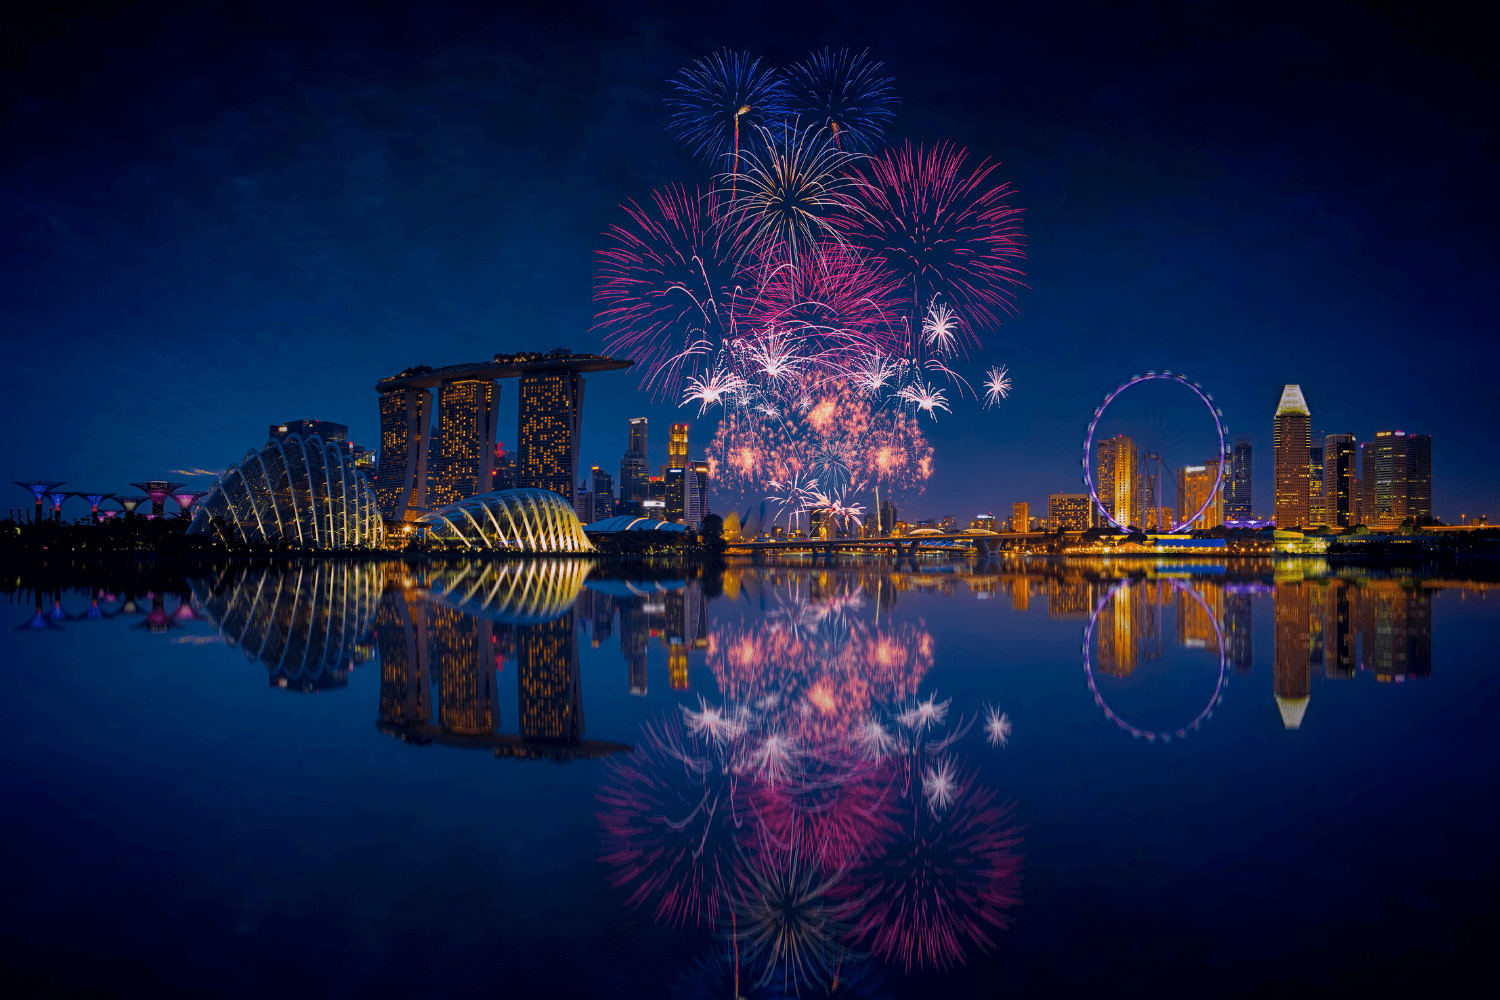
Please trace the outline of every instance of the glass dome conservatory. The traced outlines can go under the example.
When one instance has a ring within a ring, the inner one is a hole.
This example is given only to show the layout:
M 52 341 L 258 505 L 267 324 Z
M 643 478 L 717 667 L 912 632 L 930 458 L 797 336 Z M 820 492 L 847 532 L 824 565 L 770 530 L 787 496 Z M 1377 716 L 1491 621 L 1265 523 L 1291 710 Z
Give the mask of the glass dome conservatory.
M 319 437 L 291 434 L 248 453 L 238 466 L 229 466 L 218 484 L 200 504 L 188 530 L 190 534 L 206 534 L 218 530 L 254 545 L 280 540 L 311 548 L 364 548 L 382 545 L 386 533 L 371 485 L 336 445 L 324 443 Z
M 570 504 L 559 494 L 544 489 L 522 488 L 481 494 L 432 510 L 415 522 L 427 528 L 430 540 L 457 543 L 472 549 L 503 549 L 525 552 L 588 552 L 594 550 Z

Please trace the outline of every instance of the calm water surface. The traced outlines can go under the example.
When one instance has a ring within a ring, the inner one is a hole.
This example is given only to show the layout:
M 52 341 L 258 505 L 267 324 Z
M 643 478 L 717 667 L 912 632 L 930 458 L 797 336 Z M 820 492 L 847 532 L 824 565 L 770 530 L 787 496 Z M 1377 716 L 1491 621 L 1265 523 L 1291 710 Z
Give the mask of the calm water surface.
M 1064 988 L 1219 996 L 1430 987 L 1475 963 L 1495 932 L 1500 601 L 1487 583 L 1335 574 L 1325 565 L 1138 567 L 1130 580 L 1109 567 L 1041 563 L 998 570 L 731 566 L 724 574 L 625 576 L 583 560 L 527 563 L 336 563 L 102 573 L 24 572 L 9 586 L 11 627 L 3 631 L 4 977 L 52 987 L 165 995 L 391 997 L 530 995 L 556 997 L 983 996 Z

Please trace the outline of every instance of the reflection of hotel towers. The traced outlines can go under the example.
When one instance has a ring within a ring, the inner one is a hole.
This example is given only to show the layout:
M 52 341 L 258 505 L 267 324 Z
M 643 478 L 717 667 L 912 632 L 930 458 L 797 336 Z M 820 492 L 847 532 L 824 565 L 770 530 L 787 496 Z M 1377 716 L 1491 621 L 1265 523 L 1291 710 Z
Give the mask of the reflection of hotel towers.
M 1222 584 L 1196 581 L 1188 585 L 1204 600 L 1202 605 L 1189 594 L 1178 591 L 1176 597 L 1177 642 L 1182 647 L 1218 649 L 1218 634 L 1214 624 L 1222 621 L 1224 616 L 1224 596 Z
M 1008 583 L 1013 611 L 1029 611 L 1030 581 L 1025 577 L 1012 577 Z
M 646 695 L 648 648 L 652 637 L 656 637 L 667 651 L 670 687 L 679 691 L 688 687 L 689 653 L 707 648 L 707 627 L 702 589 L 694 580 L 686 586 L 647 595 L 615 596 L 594 592 L 579 600 L 578 613 L 583 616 L 590 607 L 594 646 L 609 636 L 615 607 L 620 615 L 619 635 L 621 652 L 627 664 L 630 694 Z
M 1225 592 L 1224 599 L 1223 627 L 1226 654 L 1234 671 L 1240 674 L 1250 673 L 1252 668 L 1251 615 L 1251 596 L 1247 593 Z
M 1102 673 L 1124 678 L 1134 672 L 1141 659 L 1156 660 L 1162 655 L 1162 635 L 1161 614 L 1164 601 L 1176 594 L 1179 628 L 1179 643 L 1182 639 L 1181 626 L 1184 596 L 1160 581 L 1136 583 L 1118 592 L 1101 612 L 1096 627 L 1099 637 L 1099 668 Z
M 1275 621 L 1274 678 L 1273 686 L 1275 699 L 1285 727 L 1292 730 L 1300 727 L 1310 699 L 1311 670 L 1309 584 L 1299 583 L 1277 583 L 1274 598 Z
M 1081 577 L 1063 579 L 1049 578 L 1047 582 L 1048 608 L 1048 617 L 1056 619 L 1087 619 L 1093 610 L 1094 595 L 1092 586 L 1088 580 Z
M 520 700 L 520 732 L 525 738 L 574 740 L 582 737 L 584 729 L 574 616 L 571 610 L 547 624 L 518 626 L 516 643 Z

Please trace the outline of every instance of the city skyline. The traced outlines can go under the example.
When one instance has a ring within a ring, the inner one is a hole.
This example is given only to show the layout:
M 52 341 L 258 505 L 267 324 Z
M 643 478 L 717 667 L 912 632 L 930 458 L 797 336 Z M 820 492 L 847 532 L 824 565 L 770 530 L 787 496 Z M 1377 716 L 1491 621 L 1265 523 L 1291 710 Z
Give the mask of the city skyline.
M 158 26 L 103 23 L 24 71 L 5 178 L 17 197 L 6 318 L 23 387 L 0 405 L 12 426 L 29 427 L 58 400 L 88 398 L 91 406 L 48 415 L 47 432 L 9 436 L 0 457 L 13 476 L 38 475 L 111 490 L 147 475 L 202 488 L 273 420 L 309 412 L 345 424 L 368 447 L 381 435 L 364 386 L 410 364 L 572 344 L 595 352 L 594 256 L 619 205 L 664 182 L 698 183 L 704 174 L 662 129 L 667 76 L 724 40 L 777 55 L 848 42 L 841 30 L 777 31 L 712 17 L 694 32 L 644 33 L 628 5 L 606 15 L 615 28 L 575 38 L 600 71 L 582 82 L 525 53 L 546 28 L 522 17 L 504 35 L 538 85 L 499 103 L 482 76 L 437 103 L 447 61 L 468 39 L 441 27 L 412 42 L 411 87 L 383 83 L 392 51 L 378 46 L 335 72 L 313 11 L 236 60 L 174 62 L 181 77 L 232 96 L 176 109 L 152 60 L 85 74 L 78 63 L 123 37 L 152 52 Z M 1483 455 L 1484 392 L 1449 391 L 1495 365 L 1482 289 L 1497 271 L 1479 138 L 1452 102 L 1483 99 L 1451 65 L 1354 7 L 1344 18 L 1305 13 L 1284 36 L 1262 36 L 1253 18 L 1227 29 L 1247 47 L 1228 48 L 1190 23 L 1164 25 L 1104 12 L 1063 51 L 1046 42 L 1059 14 L 1027 10 L 1006 27 L 1018 42 L 1003 68 L 990 70 L 978 38 L 941 60 L 928 54 L 942 19 L 864 18 L 865 40 L 894 77 L 901 101 L 886 132 L 893 141 L 950 139 L 996 161 L 1025 211 L 1027 288 L 958 368 L 976 386 L 987 366 L 1009 365 L 1011 393 L 989 410 L 968 399 L 922 424 L 937 452 L 932 480 L 896 499 L 913 517 L 974 513 L 1077 488 L 1077 436 L 1101 393 L 1134 371 L 1171 366 L 1212 389 L 1233 432 L 1252 436 L 1256 497 L 1269 497 L 1272 443 L 1265 420 L 1281 384 L 1302 384 L 1317 413 L 1341 417 L 1312 429 L 1366 438 L 1387 429 L 1434 436 L 1435 515 L 1490 513 L 1500 474 Z M 580 454 L 585 465 L 618 462 L 631 416 L 691 424 L 694 440 L 709 441 L 717 416 L 677 408 L 678 399 L 621 390 L 592 398 Z M 1408 359 L 1391 388 L 1350 376 L 1349 353 Z M 1334 77 L 1366 87 L 1369 129 L 1323 130 L 1324 117 L 1351 118 Z M 272 50 L 314 66 L 306 79 L 263 89 Z M 502 107 L 537 126 L 487 132 L 482 107 Z M 279 133 L 288 85 L 307 129 Z M 170 51 L 194 51 L 199 24 L 177 26 Z M 431 129 L 471 137 L 438 157 Z M 506 405 L 496 433 L 513 448 L 517 429 Z M 1394 150 L 1374 137 L 1395 126 L 1412 137 Z M 59 366 L 58 351 L 104 359 L 91 366 Z M 103 121 L 134 121 L 129 139 L 100 129 Z M 1267 335 L 1298 345 L 1297 351 L 1265 351 Z M 1161 33 L 1179 40 L 1169 55 L 1147 40 Z M 296 207 L 313 202 L 337 207 L 326 219 Z M 1378 182 L 1344 165 L 1380 163 Z M 944 510 L 947 498 L 972 498 L 973 510 Z M 57 88 L 76 88 L 76 104 L 55 103 Z M 311 364 L 277 360 L 293 344 Z M 120 448 L 117 429 L 129 422 L 132 446 Z M 1393 214 L 1387 191 L 1409 192 Z M 666 453 L 659 431 L 649 469 Z M 140 177 L 139 196 L 117 186 Z M 161 381 L 170 393 L 137 391 Z

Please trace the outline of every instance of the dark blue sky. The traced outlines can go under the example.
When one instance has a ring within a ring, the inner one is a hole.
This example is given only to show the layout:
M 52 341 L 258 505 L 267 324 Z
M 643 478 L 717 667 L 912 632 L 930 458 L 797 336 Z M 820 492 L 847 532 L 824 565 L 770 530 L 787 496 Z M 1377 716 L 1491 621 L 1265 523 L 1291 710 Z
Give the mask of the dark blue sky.
M 5 191 L 0 323 L 8 355 L 2 478 L 49 477 L 108 491 L 176 469 L 220 469 L 263 441 L 267 423 L 306 416 L 347 422 L 356 441 L 377 443 L 374 381 L 415 363 L 442 365 L 519 349 L 599 349 L 591 330 L 594 254 L 621 201 L 702 173 L 664 132 L 666 78 L 690 60 L 729 44 L 786 64 L 823 45 L 867 47 L 894 73 L 901 102 L 890 137 L 956 141 L 1000 161 L 1026 212 L 1028 290 L 964 371 L 1008 363 L 1016 389 L 998 412 L 967 403 L 929 427 L 939 469 L 924 495 L 900 498 L 903 514 L 971 513 L 1078 488 L 1078 447 L 1092 408 L 1123 377 L 1152 367 L 1185 371 L 1216 394 L 1232 431 L 1252 433 L 1257 448 L 1256 510 L 1270 510 L 1270 420 L 1283 383 L 1301 383 L 1319 430 L 1368 436 L 1385 427 L 1433 434 L 1436 513 L 1500 513 L 1494 448 L 1496 68 L 1476 25 L 1451 16 L 1319 3 L 1226 15 L 1218 5 L 1009 6 L 738 4 L 711 18 L 712 5 L 548 4 L 533 14 L 427 3 L 373 4 L 48 5 L 8 31 L 0 179 Z M 654 463 L 665 456 L 665 424 L 687 412 L 647 400 L 628 372 L 589 378 L 584 461 L 616 468 L 630 415 L 652 418 Z M 501 437 L 513 443 L 515 382 L 506 383 Z M 712 421 L 694 420 L 694 452 L 712 435 Z

